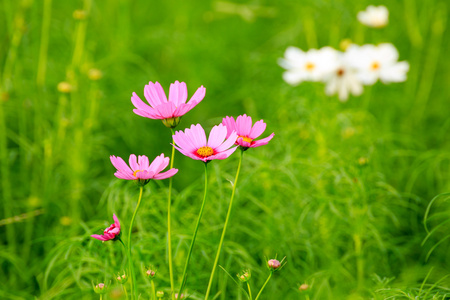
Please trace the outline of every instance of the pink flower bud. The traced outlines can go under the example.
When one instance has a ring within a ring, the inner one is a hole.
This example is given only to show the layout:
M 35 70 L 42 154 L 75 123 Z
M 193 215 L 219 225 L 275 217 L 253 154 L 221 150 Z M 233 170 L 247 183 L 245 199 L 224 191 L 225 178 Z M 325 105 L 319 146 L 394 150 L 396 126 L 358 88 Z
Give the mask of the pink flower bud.
M 274 270 L 278 269 L 281 265 L 280 261 L 279 261 L 275 259 L 270 259 L 267 264 L 269 268 Z

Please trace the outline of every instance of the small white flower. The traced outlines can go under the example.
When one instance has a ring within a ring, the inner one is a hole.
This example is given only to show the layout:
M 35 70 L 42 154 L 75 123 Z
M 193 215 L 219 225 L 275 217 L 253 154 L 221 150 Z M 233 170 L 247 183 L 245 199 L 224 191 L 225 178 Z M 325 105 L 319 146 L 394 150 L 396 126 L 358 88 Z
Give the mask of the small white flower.
M 367 7 L 365 11 L 362 11 L 358 12 L 357 17 L 358 19 L 361 23 L 370 27 L 379 28 L 386 26 L 388 23 L 388 19 L 389 13 L 388 9 L 384 6 L 380 6 L 376 7 L 376 6 L 371 5 Z
M 292 85 L 296 85 L 304 81 L 321 81 L 332 72 L 333 72 L 337 65 L 337 51 L 329 47 L 325 47 L 318 50 L 316 49 L 310 49 L 309 51 L 305 52 L 298 48 L 290 46 L 285 52 L 285 57 L 279 60 L 279 65 L 287 70 L 283 75 L 283 79 L 288 83 Z
M 352 45 L 347 49 L 346 54 L 349 66 L 357 70 L 357 76 L 365 85 L 373 85 L 379 78 L 383 83 L 398 82 L 406 81 L 406 74 L 409 70 L 409 66 L 408 62 L 398 62 L 398 50 L 391 44 L 386 43 L 376 46 L 368 44 L 360 47 L 356 45 Z
M 340 52 L 339 59 L 339 64 L 335 71 L 325 80 L 326 84 L 325 93 L 329 96 L 333 95 L 337 93 L 340 100 L 344 102 L 348 100 L 349 93 L 350 94 L 357 96 L 361 95 L 363 91 L 363 86 L 361 82 L 358 78 L 356 73 L 356 69 L 350 67 L 348 61 L 348 57 L 347 53 L 341 54 Z

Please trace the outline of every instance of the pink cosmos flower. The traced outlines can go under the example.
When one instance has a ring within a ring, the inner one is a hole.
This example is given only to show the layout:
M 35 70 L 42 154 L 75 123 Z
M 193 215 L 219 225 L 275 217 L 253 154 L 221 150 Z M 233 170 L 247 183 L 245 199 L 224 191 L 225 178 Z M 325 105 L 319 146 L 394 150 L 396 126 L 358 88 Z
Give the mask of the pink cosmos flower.
M 131 180 L 137 180 L 141 183 L 148 183 L 152 179 L 159 180 L 168 178 L 174 175 L 178 172 L 178 169 L 173 168 L 165 172 L 159 173 L 163 170 L 168 166 L 169 162 L 169 157 L 164 157 L 164 153 L 156 157 L 150 165 L 149 162 L 149 158 L 144 155 L 138 157 L 137 160 L 136 155 L 132 154 L 129 158 L 129 167 L 122 158 L 114 156 L 109 156 L 112 163 L 117 170 L 114 175 L 118 178 L 122 179 Z
M 169 95 L 168 100 L 160 83 L 156 82 L 154 83 L 150 81 L 149 84 L 144 86 L 144 94 L 145 98 L 150 105 L 148 105 L 139 98 L 134 91 L 132 95 L 131 100 L 136 109 L 132 111 L 141 116 L 153 119 L 167 119 L 169 121 L 163 122 L 166 126 L 174 128 L 179 122 L 179 118 L 189 111 L 202 101 L 205 95 L 206 89 L 202 86 L 198 89 L 187 103 L 186 102 L 188 95 L 187 88 L 185 82 L 176 81 L 170 85 Z M 170 126 L 166 124 L 168 122 Z
M 120 224 L 118 219 L 116 215 L 115 214 L 113 215 L 114 223 L 104 230 L 104 234 L 102 235 L 98 235 L 96 234 L 90 236 L 101 241 L 115 240 L 119 238 L 120 234 Z
M 225 140 L 227 136 L 227 130 L 225 126 L 221 124 L 213 127 L 209 135 L 208 142 L 206 139 L 206 135 L 204 130 L 199 123 L 196 125 L 191 125 L 190 130 L 189 128 L 185 129 L 185 132 L 181 131 L 177 131 L 173 137 L 175 143 L 174 147 L 183 154 L 195 160 L 201 160 L 205 162 L 216 159 L 224 159 L 230 156 L 235 151 L 237 147 L 230 148 L 238 136 L 235 132 L 230 133 L 227 140 Z
M 234 117 L 228 117 L 228 116 L 223 119 L 222 124 L 228 129 L 227 135 L 227 139 L 231 134 L 232 132 L 236 132 L 238 136 L 234 144 L 241 146 L 245 149 L 257 147 L 265 145 L 274 137 L 274 133 L 263 139 L 255 141 L 266 129 L 266 125 L 262 120 L 258 121 L 252 126 L 252 118 L 244 114 L 245 115 L 238 116 L 235 122 Z

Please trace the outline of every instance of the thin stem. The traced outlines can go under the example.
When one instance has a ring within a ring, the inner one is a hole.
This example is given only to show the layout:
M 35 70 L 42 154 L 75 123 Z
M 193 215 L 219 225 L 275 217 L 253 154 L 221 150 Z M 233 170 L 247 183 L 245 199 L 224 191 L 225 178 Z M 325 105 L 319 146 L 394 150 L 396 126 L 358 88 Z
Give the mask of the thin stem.
M 49 30 L 50 26 L 51 14 L 52 0 L 45 0 L 43 10 L 43 19 L 41 31 L 41 37 L 39 54 L 38 65 L 37 77 L 36 81 L 38 86 L 42 87 L 45 83 L 46 72 L 47 62 L 47 55 L 49 39 Z
M 128 241 L 128 255 L 129 269 L 131 284 L 131 299 L 135 299 L 136 293 L 137 292 L 136 285 L 136 280 L 132 261 L 131 256 L 131 237 L 133 224 L 140 204 L 143 192 L 143 187 L 141 184 L 140 188 L 140 192 L 138 201 L 134 212 L 131 221 L 129 228 Z
M 271 271 L 267 279 L 259 292 L 255 299 L 256 300 L 258 299 L 264 289 L 271 277 L 272 277 L 273 271 Z
M 216 256 L 210 278 L 205 297 L 205 300 L 207 300 L 210 293 L 211 288 L 213 279 L 220 255 L 221 250 L 226 232 L 227 227 L 230 215 L 232 208 L 233 201 L 237 184 L 238 178 L 240 171 L 242 160 L 244 151 L 242 149 L 241 152 L 238 166 L 233 186 L 232 193 L 228 210 L 223 230 L 221 238 L 219 243 L 219 247 Z
M 174 288 L 173 271 L 172 253 L 171 234 L 171 199 L 172 183 L 173 177 L 170 177 L 169 182 L 168 203 L 167 221 L 168 223 L 168 251 L 169 267 L 169 271 L 171 290 L 171 299 L 175 300 Z M 176 143 L 174 141 L 172 137 L 172 151 L 170 163 L 170 169 L 174 168 L 173 167 L 174 161 L 175 149 L 173 145 Z M 173 137 L 174 131 L 171 127 L 171 131 Z
M 125 284 L 123 284 L 123 287 L 126 299 L 128 299 L 128 295 L 127 290 Z
M 206 202 L 207 192 L 207 185 L 208 187 L 207 180 L 208 176 L 207 175 L 207 163 L 205 163 L 205 184 L 203 201 L 200 210 L 196 225 L 190 246 L 183 273 L 181 285 L 178 295 L 181 295 L 185 286 L 186 282 L 187 271 L 191 256 L 192 252 L 195 242 L 199 226 L 202 216 L 204 208 Z
M 152 299 L 155 299 L 156 300 L 156 290 L 154 282 L 154 280 L 151 281 L 152 289 Z
M 249 299 L 252 300 L 252 296 L 251 289 L 249 282 L 247 280 L 247 284 L 249 295 Z

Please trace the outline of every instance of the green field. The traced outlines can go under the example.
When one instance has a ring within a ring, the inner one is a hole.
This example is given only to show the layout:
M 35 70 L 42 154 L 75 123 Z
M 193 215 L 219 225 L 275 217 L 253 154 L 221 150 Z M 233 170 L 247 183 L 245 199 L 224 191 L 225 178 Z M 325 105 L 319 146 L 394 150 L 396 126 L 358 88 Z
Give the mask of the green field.
M 137 116 L 129 99 L 134 91 L 143 99 L 144 84 L 159 81 L 167 92 L 174 80 L 185 81 L 190 97 L 201 84 L 207 89 L 204 100 L 183 117 L 176 131 L 199 123 L 208 131 L 226 116 L 251 115 L 254 121 L 264 119 L 268 126 L 262 137 L 275 133 L 271 143 L 245 152 L 225 242 L 218 262 L 233 278 L 218 268 L 209 300 L 247 299 L 234 274 L 250 268 L 253 300 L 268 276 L 265 259 L 286 257 L 287 264 L 271 278 L 259 299 L 450 299 L 450 179 L 450 59 L 449 4 L 448 0 L 360 1 L 352 0 L 254 1 L 0 0 L 0 299 L 99 299 L 92 286 L 104 281 L 109 289 L 102 299 L 126 299 L 115 276 L 128 268 L 120 242 L 101 242 L 90 237 L 110 225 L 115 212 L 121 221 L 125 239 L 140 189 L 132 182 L 115 178 L 109 156 L 147 155 L 151 159 L 162 153 L 171 156 L 171 133 L 160 121 Z M 282 80 L 283 69 L 276 63 L 289 45 L 305 50 L 330 46 L 337 49 L 345 38 L 357 44 L 391 42 L 410 66 L 406 82 L 368 86 L 362 95 L 341 103 L 337 96 L 327 97 L 322 83 L 308 82 L 292 87 Z M 169 180 L 148 183 L 133 231 L 133 258 L 141 299 L 152 299 L 152 284 L 144 272 L 151 265 L 158 269 L 153 283 L 168 296 L 170 292 L 167 241 L 167 200 Z M 203 299 L 227 212 L 239 158 L 238 150 L 229 158 L 208 163 L 208 197 L 191 260 L 186 292 L 190 299 Z M 175 152 L 174 166 L 180 170 L 173 178 L 172 203 L 172 240 L 175 287 L 178 291 L 191 237 L 203 197 L 204 171 L 202 163 Z M 384 4 L 390 11 L 388 27 L 373 29 L 360 24 L 355 15 L 371 4 Z M 310 285 L 307 291 L 298 291 L 302 283 Z

